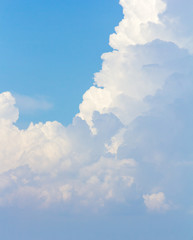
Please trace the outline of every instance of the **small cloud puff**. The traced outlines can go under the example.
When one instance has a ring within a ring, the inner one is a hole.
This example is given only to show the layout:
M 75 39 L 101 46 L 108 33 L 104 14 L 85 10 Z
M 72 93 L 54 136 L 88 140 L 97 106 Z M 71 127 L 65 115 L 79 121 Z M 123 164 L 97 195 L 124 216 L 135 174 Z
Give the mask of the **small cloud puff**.
M 15 108 L 14 104 L 16 103 L 15 100 L 15 99 L 11 94 L 10 92 L 5 92 L 1 94 L 0 103 L 0 118 L 1 122 L 3 121 L 7 123 L 13 123 L 17 121 L 19 116 L 19 112 L 17 108 Z
M 161 212 L 162 211 L 166 211 L 170 209 L 170 205 L 166 203 L 165 198 L 165 194 L 162 192 L 158 192 L 160 193 L 155 193 L 150 195 L 146 194 L 147 195 L 143 195 L 144 202 L 148 210 L 153 211 L 157 211 Z

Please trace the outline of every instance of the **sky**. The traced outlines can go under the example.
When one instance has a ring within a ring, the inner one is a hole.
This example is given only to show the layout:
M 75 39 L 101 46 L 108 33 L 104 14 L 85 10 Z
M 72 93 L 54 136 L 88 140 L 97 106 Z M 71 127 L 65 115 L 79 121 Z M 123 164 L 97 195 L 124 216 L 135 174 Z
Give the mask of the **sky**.
M 79 240 L 126 240 L 130 239 L 143 240 L 170 240 L 193 239 L 193 194 L 192 190 L 193 174 L 192 146 L 193 132 L 192 124 L 193 120 L 193 55 L 192 1 L 157 0 L 83 1 L 58 1 L 1 1 L 0 24 L 1 34 L 0 49 L 1 53 L 0 72 L 1 85 L 0 104 L 0 232 L 3 239 L 34 240 L 54 239 Z
M 1 60 L 0 64 L 1 68 L 1 92 L 6 91 L 11 91 L 17 98 L 17 104 L 20 109 L 20 117 L 16 125 L 22 128 L 26 128 L 32 120 L 33 122 L 58 120 L 65 125 L 71 124 L 72 119 L 79 110 L 78 108 L 81 101 L 83 93 L 92 85 L 94 72 L 100 71 L 101 65 L 100 54 L 112 50 L 108 44 L 109 34 L 113 33 L 114 27 L 122 19 L 122 10 L 115 0 L 110 1 L 106 0 L 91 1 L 63 0 L 54 1 L 50 0 L 46 1 L 24 1 L 20 0 L 16 1 L 7 1 L 1 0 L 0 21 L 1 37 L 0 44 Z

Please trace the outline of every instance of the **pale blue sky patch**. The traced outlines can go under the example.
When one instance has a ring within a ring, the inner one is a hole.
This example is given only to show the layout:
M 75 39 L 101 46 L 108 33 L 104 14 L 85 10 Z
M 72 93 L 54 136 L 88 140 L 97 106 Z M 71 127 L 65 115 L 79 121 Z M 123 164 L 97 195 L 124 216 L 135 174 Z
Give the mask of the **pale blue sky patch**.
M 49 102 L 42 96 L 32 97 L 16 94 L 14 96 L 16 100 L 16 106 L 20 109 L 20 113 L 33 114 L 34 114 L 38 111 L 47 111 L 53 108 L 53 104 Z
M 78 107 L 82 99 L 83 93 L 92 85 L 94 72 L 98 71 L 101 67 L 101 61 L 100 57 L 103 52 L 112 50 L 108 45 L 109 34 L 114 33 L 114 26 L 117 25 L 122 17 L 122 8 L 117 4 L 117 0 L 79 1 L 75 0 L 43 1 L 36 0 L 34 1 L 12 0 L 8 1 L 2 0 L 0 12 L 0 27 L 1 31 L 0 46 L 0 55 L 1 53 L 0 66 L 1 92 L 8 91 L 17 94 L 31 97 L 36 96 L 45 96 L 55 106 L 51 111 L 40 113 L 36 112 L 36 117 L 31 118 L 26 114 L 21 116 L 20 125 L 36 121 L 57 120 L 65 124 L 69 124 L 76 113 L 78 113 Z

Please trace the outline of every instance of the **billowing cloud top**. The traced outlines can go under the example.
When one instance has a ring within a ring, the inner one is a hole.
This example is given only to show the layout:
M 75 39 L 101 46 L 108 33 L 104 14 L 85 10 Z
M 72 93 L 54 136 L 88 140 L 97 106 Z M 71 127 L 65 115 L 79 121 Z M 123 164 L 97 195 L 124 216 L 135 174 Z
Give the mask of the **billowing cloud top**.
M 167 2 L 159 0 L 121 0 L 119 4 L 123 5 L 124 18 L 115 29 L 115 33 L 110 36 L 110 44 L 114 50 L 102 56 L 103 62 L 101 71 L 95 74 L 95 81 L 92 87 L 84 94 L 79 113 L 75 117 L 72 124 L 66 127 L 57 122 L 50 122 L 35 124 L 31 123 L 27 130 L 20 130 L 14 124 L 18 118 L 18 110 L 15 106 L 15 100 L 9 92 L 1 93 L 0 98 L 0 188 L 1 194 L 0 205 L 31 205 L 47 207 L 53 204 L 71 204 L 75 206 L 103 207 L 110 203 L 117 202 L 121 204 L 130 203 L 142 205 L 150 211 L 166 211 L 180 209 L 185 209 L 190 212 L 192 208 L 193 197 L 190 191 L 190 184 L 192 180 L 193 163 L 192 158 L 193 153 L 192 146 L 193 130 L 192 126 L 193 114 L 192 106 L 193 76 L 192 72 L 193 58 L 191 54 L 192 33 L 186 30 L 190 27 L 185 25 L 185 14 L 176 10 L 181 3 L 175 3 L 171 0 Z M 186 2 L 187 7 L 193 4 Z

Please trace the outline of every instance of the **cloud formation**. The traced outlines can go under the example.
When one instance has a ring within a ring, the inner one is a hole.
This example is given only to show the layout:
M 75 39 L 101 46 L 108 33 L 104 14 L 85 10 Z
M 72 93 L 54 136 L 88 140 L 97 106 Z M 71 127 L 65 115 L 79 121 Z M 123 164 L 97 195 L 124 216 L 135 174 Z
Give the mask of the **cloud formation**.
M 0 189 L 1 193 L 0 204 L 33 204 L 44 207 L 59 203 L 97 207 L 105 206 L 112 202 L 129 203 L 135 202 L 153 211 L 163 211 L 170 210 L 172 206 L 189 211 L 192 207 L 193 197 L 190 193 L 193 166 L 192 157 L 192 139 L 193 135 L 192 124 L 193 115 L 192 106 L 193 100 L 192 93 L 193 89 L 192 70 L 193 59 L 190 44 L 185 45 L 192 39 L 187 34 L 181 35 L 185 16 L 175 16 L 175 5 L 172 1 L 148 0 L 144 6 L 144 1 L 125 0 L 119 2 L 123 6 L 124 18 L 110 37 L 110 45 L 114 48 L 112 52 L 103 54 L 102 58 L 103 62 L 101 71 L 95 74 L 95 81 L 92 87 L 84 94 L 79 113 L 74 118 L 72 124 L 66 127 L 57 122 L 50 122 L 35 124 L 31 123 L 27 130 L 20 130 L 14 124 L 18 118 L 18 110 L 15 106 L 15 100 L 9 92 L 1 93 L 0 98 Z M 193 5 L 188 1 L 186 5 Z
M 165 201 L 165 196 L 163 192 L 160 192 L 156 194 L 147 195 L 143 195 L 144 201 L 145 204 L 150 211 L 163 211 L 161 210 L 165 211 L 169 209 L 170 208 L 169 204 L 166 204 Z
M 76 199 L 83 204 L 91 205 L 95 203 L 102 206 L 105 200 L 112 199 L 116 199 L 122 201 L 124 198 L 124 194 L 119 188 L 119 184 L 126 191 L 133 185 L 133 170 L 136 164 L 133 159 L 123 159 L 119 162 L 112 156 L 106 156 L 107 152 L 104 143 L 108 141 L 110 136 L 117 132 L 122 125 L 116 117 L 109 115 L 100 116 L 96 114 L 96 126 L 100 131 L 97 136 L 92 135 L 86 123 L 78 118 L 74 119 L 74 123 L 67 128 L 57 122 L 48 122 L 44 124 L 40 123 L 36 125 L 32 124 L 25 130 L 19 130 L 14 124 L 18 111 L 14 106 L 14 100 L 10 92 L 0 94 L 0 101 L 5 104 L 5 108 L 2 103 L 3 112 L 2 110 L 0 127 L 1 131 L 0 148 L 1 198 L 1 204 L 14 203 L 17 198 L 27 197 L 38 199 L 44 207 L 56 201 L 68 201 Z M 102 129 L 109 124 L 105 131 Z

